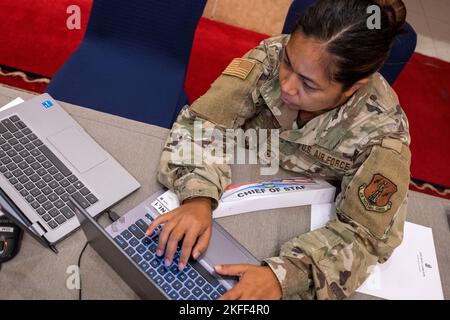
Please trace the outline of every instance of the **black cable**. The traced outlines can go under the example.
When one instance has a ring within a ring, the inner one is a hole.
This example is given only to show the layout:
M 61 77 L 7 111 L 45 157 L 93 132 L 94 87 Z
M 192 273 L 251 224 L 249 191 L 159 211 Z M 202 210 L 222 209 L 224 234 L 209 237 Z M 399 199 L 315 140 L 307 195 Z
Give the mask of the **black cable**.
M 82 290 L 81 271 L 81 260 L 82 256 L 86 249 L 89 244 L 89 242 L 86 242 L 80 253 L 78 260 L 78 268 L 80 284 L 79 295 L 78 300 L 82 300 Z M 108 216 L 113 222 L 119 218 L 121 218 L 115 212 L 108 209 L 102 213 L 108 213 Z M 101 215 L 101 214 L 94 218 L 97 222 Z M 117 218 L 116 217 L 118 218 L 114 220 L 113 218 Z
M 107 210 L 108 216 L 111 221 L 114 222 L 120 219 L 120 217 L 116 212 L 111 210 Z
M 79 280 L 80 286 L 79 291 L 79 295 L 78 300 L 81 300 L 82 298 L 82 289 L 81 272 L 81 259 L 83 254 L 89 243 L 90 242 L 86 242 L 86 243 L 80 253 L 78 260 L 78 264 Z

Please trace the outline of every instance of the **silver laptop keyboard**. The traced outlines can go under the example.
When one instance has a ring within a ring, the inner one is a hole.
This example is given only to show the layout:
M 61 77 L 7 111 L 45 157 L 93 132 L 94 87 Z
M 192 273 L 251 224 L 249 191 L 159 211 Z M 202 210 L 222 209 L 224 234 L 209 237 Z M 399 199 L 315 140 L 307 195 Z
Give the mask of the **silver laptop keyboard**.
M 150 237 L 144 236 L 149 226 L 143 219 L 139 219 L 114 238 L 115 241 L 132 259 L 154 282 L 163 291 L 173 300 L 215 300 L 227 292 L 227 289 L 197 261 L 190 259 L 188 263 L 183 271 L 179 271 L 178 264 L 181 253 L 181 247 L 178 245 L 172 264 L 166 267 L 164 263 L 165 258 L 157 256 L 156 253 L 159 238 L 158 234 L 161 228 L 160 225 Z M 152 216 L 148 212 L 145 216 L 149 221 L 153 221 Z
M 15 115 L 0 121 L 0 171 L 9 182 L 42 218 L 50 228 L 54 229 L 75 217 L 69 198 L 69 194 L 85 209 L 99 201 L 92 193 L 58 158 L 32 131 L 16 114 Z

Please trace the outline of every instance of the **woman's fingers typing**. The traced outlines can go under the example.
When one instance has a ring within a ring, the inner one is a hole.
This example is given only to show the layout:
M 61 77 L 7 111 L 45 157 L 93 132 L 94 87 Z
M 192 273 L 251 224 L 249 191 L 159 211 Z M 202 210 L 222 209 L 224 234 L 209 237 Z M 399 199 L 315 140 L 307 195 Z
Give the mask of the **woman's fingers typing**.
M 176 228 L 172 229 L 166 246 L 165 255 L 165 264 L 166 266 L 170 266 L 172 264 L 175 253 L 176 253 L 179 241 L 182 239 L 186 231 L 182 227 L 178 226 Z
M 191 231 L 186 234 L 186 235 L 183 241 L 181 252 L 180 259 L 178 266 L 179 270 L 182 271 L 187 264 L 191 254 L 192 248 L 198 236 L 198 235 L 195 231 Z
M 196 258 L 206 250 L 211 236 L 211 227 L 212 221 L 210 201 L 205 201 L 205 199 L 192 199 L 175 210 L 160 216 L 154 220 L 147 230 L 146 236 L 151 236 L 161 225 L 156 253 L 160 257 L 165 255 L 165 265 L 169 266 L 173 263 L 176 253 L 180 248 L 180 241 L 183 241 L 178 264 L 178 267 L 181 271 L 186 266 L 191 255 Z
M 193 258 L 196 259 L 204 252 L 205 252 L 209 244 L 209 241 L 211 237 L 212 229 L 210 225 L 200 236 L 199 236 L 196 244 L 192 252 L 193 254 Z
M 146 232 L 146 236 L 151 236 L 157 227 L 161 225 L 166 223 L 174 215 L 175 211 L 173 211 L 163 215 L 162 215 L 155 219 L 148 228 Z

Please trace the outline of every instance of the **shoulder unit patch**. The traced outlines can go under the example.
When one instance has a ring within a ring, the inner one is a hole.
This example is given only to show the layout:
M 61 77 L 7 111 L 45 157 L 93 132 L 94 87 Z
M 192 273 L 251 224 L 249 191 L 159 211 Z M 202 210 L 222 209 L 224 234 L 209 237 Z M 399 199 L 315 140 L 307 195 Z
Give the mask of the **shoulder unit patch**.
M 359 187 L 359 197 L 366 210 L 371 211 L 382 213 L 386 212 L 391 209 L 392 205 L 391 198 L 397 191 L 397 186 L 391 181 L 382 175 L 380 174 L 375 174 L 369 184 L 364 184 Z

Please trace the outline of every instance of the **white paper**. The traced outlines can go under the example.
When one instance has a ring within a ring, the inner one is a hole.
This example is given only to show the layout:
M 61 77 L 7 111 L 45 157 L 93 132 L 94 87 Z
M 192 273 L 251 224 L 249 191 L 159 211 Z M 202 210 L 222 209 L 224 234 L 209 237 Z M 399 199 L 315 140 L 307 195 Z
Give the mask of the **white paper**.
M 18 97 L 17 98 L 13 100 L 7 104 L 1 107 L 0 110 L 1 111 L 3 111 L 8 109 L 19 104 L 24 102 L 24 100 L 22 98 Z
M 180 206 L 179 200 L 176 194 L 169 190 L 162 194 L 155 200 L 151 203 L 152 207 L 160 214 L 164 214 L 177 208 Z
M 355 291 L 391 300 L 443 300 L 444 298 L 434 243 L 432 229 L 424 226 L 406 222 L 404 229 L 404 238 L 402 244 L 394 250 L 393 254 L 387 262 L 383 264 L 379 264 L 374 267 L 369 277 L 360 288 Z M 334 208 L 323 205 L 315 205 L 311 211 L 311 231 L 325 226 L 328 221 L 335 218 Z

